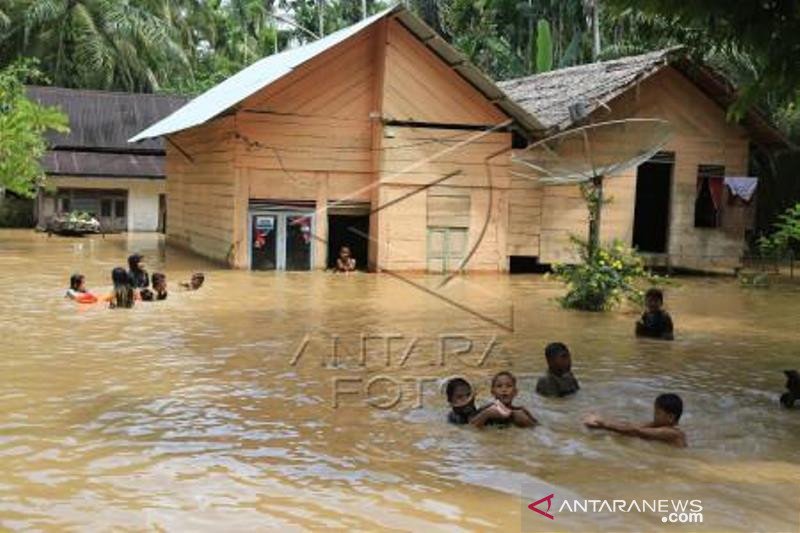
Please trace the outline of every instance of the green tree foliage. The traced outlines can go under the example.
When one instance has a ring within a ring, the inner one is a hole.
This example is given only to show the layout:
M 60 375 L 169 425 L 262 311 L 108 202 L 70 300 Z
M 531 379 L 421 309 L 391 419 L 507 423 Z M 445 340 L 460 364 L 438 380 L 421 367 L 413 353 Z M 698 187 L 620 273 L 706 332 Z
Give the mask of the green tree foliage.
M 536 73 L 546 72 L 552 69 L 553 61 L 553 44 L 549 21 L 542 19 L 538 22 L 536 38 Z
M 692 34 L 704 36 L 705 46 L 717 51 L 722 50 L 734 55 L 746 56 L 752 68 L 753 76 L 748 80 L 743 80 L 741 97 L 734 107 L 734 111 L 738 116 L 749 106 L 768 95 L 784 101 L 797 101 L 800 94 L 800 69 L 798 65 L 798 52 L 800 48 L 800 4 L 791 0 L 737 0 L 734 4 L 727 0 L 607 0 L 608 4 L 614 7 L 616 13 L 635 12 L 651 20 L 659 21 L 662 26 L 674 29 L 680 28 L 683 35 Z
M 20 62 L 0 70 L 0 186 L 22 196 L 32 196 L 44 176 L 39 160 L 47 149 L 44 134 L 48 131 L 65 132 L 69 130 L 67 117 L 58 108 L 42 106 L 26 97 L 24 81 L 38 78 L 38 72 L 27 62 Z

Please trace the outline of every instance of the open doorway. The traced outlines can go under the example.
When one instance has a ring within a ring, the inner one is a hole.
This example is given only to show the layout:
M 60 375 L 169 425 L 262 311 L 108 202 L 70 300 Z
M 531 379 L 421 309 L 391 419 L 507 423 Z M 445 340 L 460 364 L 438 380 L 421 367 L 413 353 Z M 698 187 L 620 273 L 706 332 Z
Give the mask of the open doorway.
M 671 183 L 674 163 L 674 154 L 659 153 L 650 160 L 638 166 L 636 181 L 636 193 L 633 234 L 633 245 L 639 252 L 656 253 L 667 253 L 670 206 Z
M 346 214 L 329 214 L 328 219 L 328 241 L 327 268 L 334 268 L 341 246 L 348 246 L 351 251 L 351 255 L 356 261 L 357 270 L 366 270 L 368 258 L 368 239 L 364 236 L 369 234 L 369 214 L 360 215 Z

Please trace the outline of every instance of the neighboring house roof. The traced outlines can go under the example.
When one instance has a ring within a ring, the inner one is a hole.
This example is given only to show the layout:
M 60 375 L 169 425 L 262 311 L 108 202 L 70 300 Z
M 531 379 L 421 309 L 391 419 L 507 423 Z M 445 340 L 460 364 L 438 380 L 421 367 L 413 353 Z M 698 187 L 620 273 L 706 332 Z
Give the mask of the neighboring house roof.
M 728 80 L 708 66 L 687 59 L 682 47 L 674 47 L 640 55 L 576 66 L 525 77 L 499 82 L 498 86 L 524 109 L 535 116 L 547 131 L 561 131 L 576 124 L 570 113 L 570 107 L 575 104 L 581 104 L 587 113 L 591 113 L 666 66 L 673 66 L 689 78 L 699 88 L 725 109 L 735 100 L 736 94 L 735 88 Z M 754 137 L 768 145 L 790 145 L 789 141 L 756 110 L 751 110 L 743 120 L 744 125 L 750 129 Z
M 488 99 L 527 129 L 534 130 L 541 127 L 534 118 L 506 96 L 494 83 L 467 60 L 465 56 L 450 45 L 423 22 L 401 5 L 396 5 L 348 27 L 305 45 L 263 58 L 216 85 L 167 117 L 152 125 L 131 138 L 130 143 L 178 132 L 202 124 L 232 108 L 247 98 L 289 74 L 301 65 L 360 33 L 384 18 L 395 15 L 408 29 L 449 66 L 469 82 Z
M 41 161 L 47 174 L 99 176 L 163 177 L 163 141 L 159 139 L 149 140 L 138 145 L 131 145 L 126 141 L 129 137 L 149 124 L 163 118 L 183 105 L 189 99 L 179 96 L 126 93 L 53 87 L 29 86 L 27 90 L 28 97 L 44 105 L 59 107 L 69 117 L 70 133 L 47 133 L 49 149 Z

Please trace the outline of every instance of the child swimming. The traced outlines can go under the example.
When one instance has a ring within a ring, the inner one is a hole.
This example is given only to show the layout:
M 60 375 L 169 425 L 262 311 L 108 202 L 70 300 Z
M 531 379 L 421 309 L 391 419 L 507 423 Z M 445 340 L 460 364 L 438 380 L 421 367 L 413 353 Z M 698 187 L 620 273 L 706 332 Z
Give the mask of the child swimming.
M 683 411 L 683 400 L 676 394 L 668 393 L 659 395 L 656 399 L 654 405 L 654 417 L 651 423 L 640 425 L 624 422 L 605 420 L 594 414 L 587 415 L 584 419 L 584 424 L 591 429 L 604 429 L 625 435 L 638 437 L 644 439 L 661 441 L 677 447 L 687 447 L 686 434 L 677 426 Z
M 477 412 L 474 395 L 471 385 L 463 378 L 458 377 L 448 380 L 446 387 L 446 394 L 447 400 L 451 408 L 447 418 L 448 422 L 455 424 L 468 424 Z
M 81 274 L 77 273 L 70 276 L 70 287 L 66 292 L 65 297 L 75 301 L 78 303 L 96 303 L 98 298 L 86 289 L 85 276 Z
M 533 427 L 539 422 L 525 407 L 513 405 L 513 401 L 517 394 L 517 387 L 516 378 L 511 372 L 503 371 L 496 374 L 491 381 L 491 392 L 494 397 L 495 401 L 482 407 L 472 418 L 470 423 L 476 427 L 482 428 L 488 425 L 495 425 L 504 426 L 513 425 L 519 427 Z
M 163 300 L 167 299 L 168 294 L 167 289 L 166 278 L 165 274 L 159 272 L 152 275 L 152 287 L 156 300 Z
M 202 287 L 205 278 L 203 272 L 194 272 L 189 282 L 180 282 L 179 286 L 187 290 L 197 290 Z
M 645 304 L 646 308 L 638 322 L 637 320 L 635 332 L 637 336 L 662 339 L 665 340 L 673 340 L 673 325 L 671 317 L 667 312 L 663 310 L 663 293 L 660 289 L 652 288 L 646 292 L 645 299 Z
M 571 355 L 566 345 L 560 342 L 554 342 L 547 345 L 545 349 L 545 355 L 548 367 L 548 372 L 537 381 L 536 391 L 539 395 L 550 397 L 563 397 L 576 393 L 580 388 L 579 383 L 571 371 Z
M 128 274 L 123 267 L 117 267 L 112 270 L 112 278 L 113 288 L 112 293 L 105 298 L 109 303 L 109 308 L 133 308 L 135 296 L 133 289 L 130 284 L 130 279 Z

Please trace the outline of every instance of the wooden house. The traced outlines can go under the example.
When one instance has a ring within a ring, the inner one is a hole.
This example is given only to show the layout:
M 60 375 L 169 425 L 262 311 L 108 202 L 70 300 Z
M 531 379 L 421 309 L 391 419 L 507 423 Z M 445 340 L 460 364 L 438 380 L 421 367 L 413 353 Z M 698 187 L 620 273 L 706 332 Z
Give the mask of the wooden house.
M 754 149 L 772 149 L 788 145 L 783 136 L 755 111 L 750 111 L 739 125 L 726 119 L 726 110 L 735 97 L 734 87 L 711 68 L 688 60 L 680 49 L 668 49 L 642 55 L 573 67 L 499 83 L 501 88 L 542 123 L 547 135 L 598 122 L 635 118 L 660 118 L 669 122 L 672 133 L 667 145 L 650 160 L 605 180 L 605 192 L 610 201 L 603 206 L 601 240 L 618 239 L 646 254 L 651 263 L 687 269 L 730 271 L 741 263 L 748 231 L 753 227 L 757 195 L 735 194 L 729 184 L 741 184 L 735 177 L 749 177 L 750 152 Z M 575 259 L 569 235 L 586 236 L 588 222 L 585 203 L 577 186 L 550 186 L 533 188 L 517 177 L 511 184 L 519 192 L 511 196 L 509 211 L 509 256 L 536 257 L 540 263 L 569 262 Z M 598 152 L 613 150 L 614 139 L 592 148 Z M 584 118 L 575 120 L 575 105 L 585 113 Z M 635 143 L 640 141 L 631 137 L 624 142 Z
M 38 224 L 43 227 L 49 217 L 58 212 L 77 210 L 95 213 L 106 231 L 158 231 L 164 228 L 166 211 L 164 169 L 165 152 L 162 139 L 152 139 L 134 146 L 126 142 L 130 136 L 153 122 L 163 118 L 183 105 L 188 100 L 184 97 L 48 87 L 30 86 L 26 88 L 28 97 L 44 105 L 59 107 L 69 118 L 70 132 L 48 134 L 48 149 L 41 160 L 47 179 L 37 196 L 35 207 Z
M 591 95 L 593 118 L 610 109 L 609 118 L 657 112 L 678 124 L 679 134 L 665 150 L 673 155 L 669 186 L 674 188 L 670 211 L 670 248 L 682 257 L 702 259 L 702 253 L 727 254 L 731 259 L 741 252 L 745 224 L 725 215 L 718 233 L 695 238 L 686 201 L 695 195 L 695 165 L 726 165 L 725 173 L 747 174 L 748 128 L 727 123 L 722 103 L 705 95 L 695 82 L 668 64 L 667 53 L 636 60 L 623 78 L 605 63 L 502 83 L 502 90 L 409 11 L 398 5 L 313 43 L 259 60 L 131 139 L 131 143 L 164 136 L 167 149 L 168 242 L 237 268 L 304 270 L 331 267 L 342 245 L 350 246 L 360 266 L 386 270 L 448 271 L 464 266 L 471 271 L 506 272 L 515 260 L 546 263 L 570 258 L 568 234 L 585 232 L 585 212 L 572 187 L 542 188 L 511 178 L 512 150 L 553 131 L 573 127 L 567 109 L 575 95 L 558 82 L 546 93 L 547 81 L 584 68 L 605 69 L 617 82 L 615 90 Z M 611 181 L 615 202 L 608 206 L 603 236 L 632 240 L 637 181 L 634 174 Z M 745 221 L 751 208 L 745 207 L 742 216 Z M 540 106 L 536 98 L 551 100 Z M 691 104 L 696 110 L 680 110 Z

